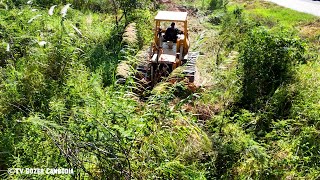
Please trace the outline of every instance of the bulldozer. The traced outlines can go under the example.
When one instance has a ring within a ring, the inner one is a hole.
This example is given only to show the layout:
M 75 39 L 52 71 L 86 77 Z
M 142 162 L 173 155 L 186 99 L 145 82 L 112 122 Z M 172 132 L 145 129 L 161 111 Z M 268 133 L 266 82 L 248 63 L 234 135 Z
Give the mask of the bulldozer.
M 137 71 L 143 79 L 151 85 L 151 87 L 155 86 L 161 79 L 167 76 L 179 66 L 185 66 L 183 72 L 184 77 L 188 78 L 189 83 L 193 83 L 195 79 L 196 71 L 195 64 L 198 56 L 198 52 L 189 52 L 190 43 L 189 39 L 188 28 L 187 12 L 161 11 L 159 11 L 155 17 L 154 38 L 149 50 L 149 55 L 148 60 L 137 66 Z M 170 29 L 161 29 L 161 23 L 169 23 L 174 26 L 176 22 L 184 27 L 180 30 L 174 29 L 177 33 L 173 39 L 168 38 L 168 34 Z

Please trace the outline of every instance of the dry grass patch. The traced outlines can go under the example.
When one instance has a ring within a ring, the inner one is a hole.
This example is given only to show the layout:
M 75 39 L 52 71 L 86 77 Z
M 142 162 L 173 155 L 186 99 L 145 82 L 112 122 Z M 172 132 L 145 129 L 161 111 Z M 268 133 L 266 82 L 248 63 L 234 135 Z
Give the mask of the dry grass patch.
M 301 36 L 305 38 L 309 38 L 312 43 L 316 43 L 316 44 L 320 45 L 320 19 L 317 20 L 313 22 L 308 23 L 299 27 L 300 33 Z

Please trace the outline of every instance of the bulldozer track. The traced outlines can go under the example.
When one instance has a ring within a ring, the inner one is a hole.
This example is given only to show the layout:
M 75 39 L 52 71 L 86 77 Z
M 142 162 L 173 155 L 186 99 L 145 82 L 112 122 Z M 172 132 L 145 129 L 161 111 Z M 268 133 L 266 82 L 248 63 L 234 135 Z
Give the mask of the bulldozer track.
M 199 52 L 189 52 L 187 56 L 187 59 L 185 59 L 183 65 L 185 69 L 184 68 L 183 73 L 189 80 L 189 82 L 193 83 L 195 79 L 196 71 L 196 62 L 199 55 Z M 147 73 L 150 72 L 150 63 L 144 63 L 146 64 L 140 63 L 142 64 L 137 65 L 136 69 L 137 73 L 136 77 L 141 81 L 145 81 L 144 84 L 150 84 L 145 82 L 148 81 L 150 74 Z
M 184 65 L 186 67 L 184 71 L 183 72 L 183 73 L 187 78 L 188 76 L 189 82 L 193 83 L 195 79 L 196 71 L 196 62 L 199 55 L 199 52 L 189 52 L 187 58 L 187 59 Z

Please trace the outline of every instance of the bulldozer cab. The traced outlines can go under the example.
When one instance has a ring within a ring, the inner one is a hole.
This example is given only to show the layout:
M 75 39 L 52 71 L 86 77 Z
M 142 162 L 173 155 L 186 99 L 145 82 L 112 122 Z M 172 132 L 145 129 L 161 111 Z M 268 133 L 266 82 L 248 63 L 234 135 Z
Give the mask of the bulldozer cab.
M 183 60 L 188 53 L 189 45 L 188 31 L 187 20 L 187 12 L 162 11 L 159 11 L 155 18 L 154 41 L 151 46 L 150 62 L 158 64 L 165 64 L 170 65 L 170 69 L 173 70 L 177 67 L 181 65 Z M 161 24 L 171 24 L 173 21 L 178 27 L 179 25 L 180 35 L 179 33 L 174 41 L 168 40 L 165 38 L 167 27 L 161 27 Z
M 138 71 L 140 72 L 144 72 L 146 81 L 150 83 L 152 87 L 163 79 L 163 77 L 167 77 L 174 70 L 179 66 L 184 65 L 186 69 L 182 72 L 189 80 L 189 82 L 193 82 L 195 73 L 195 62 L 197 57 L 197 53 L 193 53 L 189 52 L 190 43 L 189 42 L 188 31 L 187 16 L 187 12 L 161 11 L 159 11 L 155 18 L 154 39 L 151 45 L 149 53 L 149 59 L 146 68 L 139 66 Z M 179 31 L 172 26 L 167 29 L 168 25 L 173 24 L 174 22 L 180 29 Z M 160 26 L 166 23 L 166 26 Z M 169 37 L 175 37 L 173 38 L 167 38 Z
M 190 46 L 188 32 L 187 16 L 187 12 L 159 11 L 155 18 L 154 37 L 150 47 L 149 53 L 149 57 L 144 60 L 139 61 L 136 67 L 135 79 L 139 81 L 139 85 L 140 85 L 146 89 L 154 87 L 157 83 L 163 80 L 173 82 L 180 81 L 182 77 L 185 81 L 187 78 L 189 83 L 193 83 L 195 79 L 196 71 L 196 61 L 199 54 L 198 52 L 189 52 L 189 48 Z M 180 73 L 179 76 L 173 77 L 168 77 L 175 69 L 182 65 L 184 66 L 176 72 Z M 174 28 L 167 29 L 168 25 L 172 24 L 173 23 L 179 27 L 180 31 L 175 35 L 178 31 Z M 168 34 L 172 35 L 172 32 L 174 32 L 174 36 L 167 36 Z M 172 78 L 167 80 L 166 77 Z M 168 37 L 175 37 L 173 38 L 166 38 Z

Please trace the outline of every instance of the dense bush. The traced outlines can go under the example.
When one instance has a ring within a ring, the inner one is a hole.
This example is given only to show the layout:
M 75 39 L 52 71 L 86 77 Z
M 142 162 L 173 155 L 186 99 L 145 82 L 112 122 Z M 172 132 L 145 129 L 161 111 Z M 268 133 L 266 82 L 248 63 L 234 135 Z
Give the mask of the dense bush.
M 112 9 L 112 7 L 110 3 L 106 3 L 106 1 L 102 0 L 45 0 L 47 1 L 39 0 L 30 0 L 32 1 L 26 0 L 8 0 L 5 3 L 11 7 L 16 7 L 23 6 L 27 4 L 35 6 L 38 6 L 43 8 L 47 8 L 54 5 L 58 5 L 70 3 L 74 8 L 81 10 L 89 10 L 97 12 L 110 12 Z
M 315 179 L 319 178 L 319 152 L 315 149 L 319 149 L 318 143 L 319 133 L 319 87 L 319 61 L 305 60 L 309 51 L 305 41 L 298 38 L 295 30 L 282 28 L 277 22 L 264 17 L 257 17 L 247 13 L 247 7 L 234 6 L 226 11 L 215 12 L 211 15 L 209 20 L 219 28 L 220 32 L 219 42 L 222 50 L 220 52 L 221 60 L 218 66 L 225 65 L 229 57 L 230 51 L 239 51 L 238 66 L 229 66 L 228 72 L 224 70 L 217 70 L 217 83 L 212 90 L 206 93 L 206 98 L 211 98 L 215 105 L 220 105 L 222 98 L 227 105 L 219 111 L 206 123 L 208 130 L 212 135 L 213 147 L 218 155 L 207 162 L 209 167 L 215 167 L 207 174 L 207 178 L 244 179 L 273 179 L 298 178 Z M 237 71 L 238 78 L 231 77 L 232 71 Z M 227 78 L 223 79 L 223 74 L 228 74 Z M 216 90 L 222 87 L 224 90 Z M 235 88 L 238 84 L 239 89 Z M 239 82 L 237 84 L 231 82 Z
M 114 19 L 115 15 L 90 12 L 69 8 L 65 17 L 61 17 L 60 10 L 64 5 L 58 5 L 54 11 L 53 15 L 48 15 L 49 3 L 57 2 L 34 1 L 30 6 L 17 1 L 10 9 L 1 11 L 0 38 L 1 61 L 0 82 L 0 165 L 0 169 L 33 167 L 40 168 L 51 168 L 58 167 L 71 168 L 75 169 L 75 174 L 68 176 L 40 176 L 47 179 L 62 178 L 66 179 L 77 178 L 81 179 L 92 178 L 104 179 L 109 178 L 119 179 L 124 178 L 167 178 L 179 176 L 183 178 L 192 178 L 202 177 L 205 172 L 205 168 L 196 163 L 197 159 L 201 159 L 210 151 L 211 143 L 206 134 L 192 122 L 191 116 L 186 116 L 180 113 L 177 107 L 172 108 L 170 102 L 173 97 L 167 94 L 153 97 L 148 101 L 141 103 L 128 85 L 115 85 L 114 80 L 115 69 L 120 61 L 127 59 L 134 55 L 144 44 L 149 42 L 152 36 L 150 23 L 151 13 L 143 10 L 133 10 L 126 20 L 136 24 L 135 33 L 138 40 L 131 44 L 126 43 L 123 34 L 126 24 L 124 17 L 115 26 Z M 35 177 L 31 175 L 9 175 L 4 171 L 0 171 L 1 178 L 26 179 Z M 135 50 L 126 54 L 128 48 Z
M 305 43 L 304 43 L 290 33 L 284 31 L 272 32 L 262 28 L 257 28 L 252 31 L 244 43 L 243 43 L 239 60 L 241 72 L 240 74 L 242 88 L 241 91 L 242 95 L 241 102 L 243 106 L 252 110 L 256 111 L 264 107 L 266 102 L 272 97 L 277 88 L 285 83 L 290 82 L 294 76 L 296 66 L 300 63 L 305 62 L 304 52 L 305 54 Z
M 33 167 L 42 168 L 62 167 L 75 169 L 75 174 L 68 176 L 53 176 L 9 175 L 4 171 L 0 171 L 0 178 L 25 179 L 39 178 L 46 179 L 235 179 L 316 179 L 320 176 L 319 159 L 319 129 L 320 125 L 319 92 L 319 62 L 310 62 L 300 65 L 304 60 L 305 44 L 293 35 L 282 30 L 278 32 L 254 27 L 262 25 L 248 20 L 243 8 L 237 7 L 229 12 L 225 8 L 214 16 L 213 23 L 221 24 L 219 38 L 212 40 L 217 31 L 199 36 L 198 48 L 205 52 L 205 58 L 211 55 L 212 49 L 219 48 L 221 60 L 216 62 L 206 59 L 204 65 L 210 64 L 207 69 L 213 79 L 209 88 L 194 95 L 182 82 L 174 84 L 164 83 L 156 88 L 142 101 L 131 89 L 138 89 L 132 81 L 124 85 L 116 84 L 114 78 L 115 71 L 119 62 L 130 59 L 134 61 L 134 57 L 137 51 L 152 40 L 151 23 L 152 12 L 134 8 L 141 6 L 146 1 L 116 1 L 117 12 L 108 9 L 110 4 L 103 1 L 42 1 L 34 0 L 32 4 L 25 5 L 27 1 L 7 1 L 0 1 L 10 6 L 7 11 L 2 3 L 0 29 L 0 169 Z M 71 2 L 73 4 L 63 19 L 59 13 L 64 5 Z M 52 16 L 48 14 L 48 10 L 52 4 L 58 4 Z M 130 10 L 126 18 L 121 19 L 123 10 Z M 131 36 L 124 28 L 133 29 L 135 36 Z M 238 55 L 235 51 L 240 51 L 240 65 L 236 67 Z M 214 7 L 221 7 L 221 1 L 215 1 Z M 120 6 L 138 2 L 137 6 Z M 237 82 L 241 82 L 240 92 Z M 199 104 L 199 99 L 206 100 Z M 132 37 L 134 41 L 127 41 Z
M 226 8 L 226 4 L 227 5 L 229 1 L 227 0 L 210 0 L 209 5 L 208 9 L 209 8 L 211 10 L 216 10 L 222 8 Z

